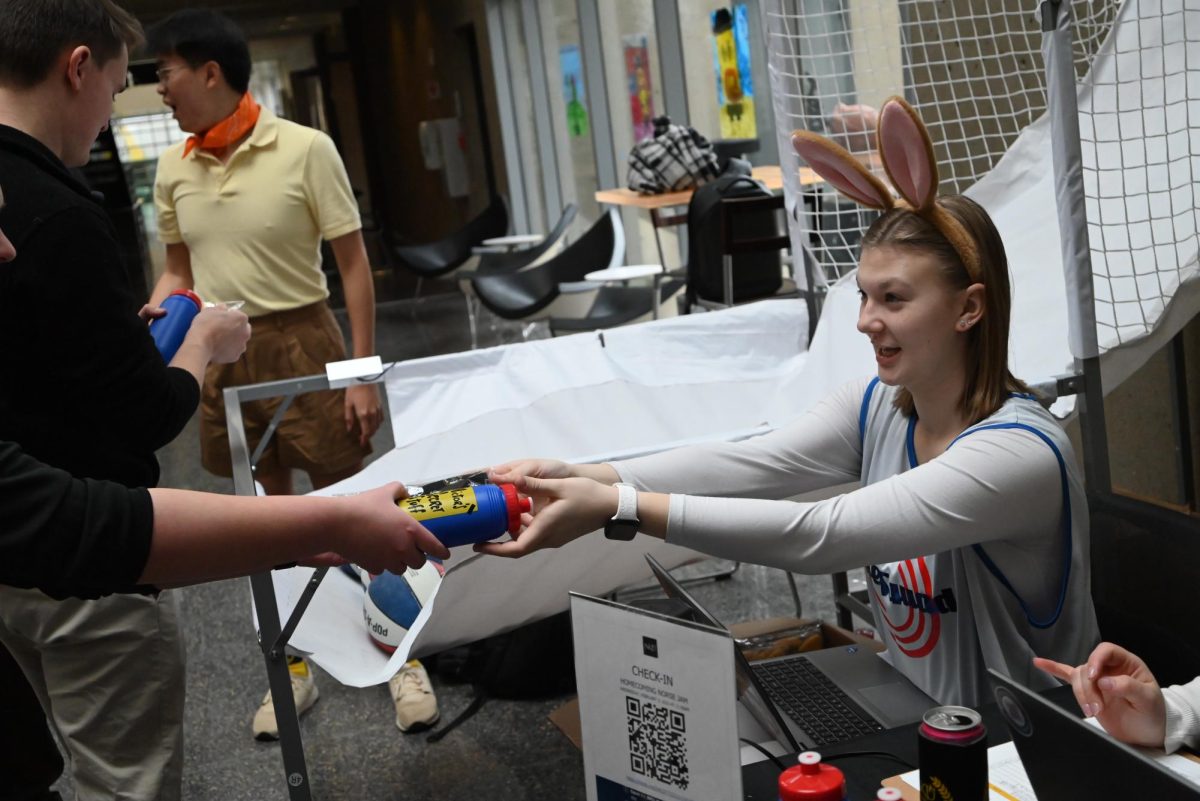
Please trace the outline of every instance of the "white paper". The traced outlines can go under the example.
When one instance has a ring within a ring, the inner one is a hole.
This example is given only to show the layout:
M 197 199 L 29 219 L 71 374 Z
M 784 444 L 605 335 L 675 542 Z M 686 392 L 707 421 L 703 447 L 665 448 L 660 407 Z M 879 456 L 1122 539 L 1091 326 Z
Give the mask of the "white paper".
M 571 600 L 587 801 L 616 801 L 632 790 L 651 799 L 690 801 L 742 798 L 732 638 L 729 633 L 574 594 Z
M 1192 783 L 1200 786 L 1200 763 L 1194 760 L 1179 754 L 1166 754 L 1163 750 L 1136 746 L 1130 746 L 1135 750 L 1188 780 Z M 1103 731 L 1103 727 L 1095 717 L 1085 719 L 1086 723 Z
M 337 569 L 329 570 L 288 643 L 293 650 L 307 655 L 338 681 L 348 686 L 365 687 L 386 682 L 408 660 L 514 628 L 567 609 L 570 589 L 600 595 L 620 586 L 651 578 L 644 556 L 648 552 L 665 565 L 673 568 L 698 557 L 695 552 L 642 535 L 619 546 L 594 534 L 560 549 L 543 550 L 517 561 L 476 555 L 469 546 L 453 549 L 447 572 L 394 654 L 388 655 L 373 645 L 362 619 L 363 586 Z M 287 621 L 314 569 L 300 567 L 272 572 L 281 620 Z

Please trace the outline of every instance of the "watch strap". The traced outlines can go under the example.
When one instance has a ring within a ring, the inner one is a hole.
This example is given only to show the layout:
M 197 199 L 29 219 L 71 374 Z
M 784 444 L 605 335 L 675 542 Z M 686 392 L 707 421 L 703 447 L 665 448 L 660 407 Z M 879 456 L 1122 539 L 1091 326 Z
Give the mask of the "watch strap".
M 637 506 L 637 489 L 632 485 L 627 483 L 619 482 L 613 485 L 618 489 L 618 510 L 612 519 L 618 521 L 638 521 Z

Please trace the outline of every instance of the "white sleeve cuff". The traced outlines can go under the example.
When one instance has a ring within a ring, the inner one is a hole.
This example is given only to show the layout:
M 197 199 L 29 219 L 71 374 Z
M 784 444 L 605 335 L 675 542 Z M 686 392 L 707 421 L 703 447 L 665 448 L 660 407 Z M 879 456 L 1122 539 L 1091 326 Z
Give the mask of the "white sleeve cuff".
M 1162 689 L 1166 710 L 1166 719 L 1164 748 L 1167 753 L 1173 753 L 1184 744 L 1193 749 L 1200 746 L 1200 711 L 1197 707 L 1200 703 L 1200 698 L 1193 699 L 1188 696 L 1200 693 L 1200 679 L 1183 687 L 1173 686 Z

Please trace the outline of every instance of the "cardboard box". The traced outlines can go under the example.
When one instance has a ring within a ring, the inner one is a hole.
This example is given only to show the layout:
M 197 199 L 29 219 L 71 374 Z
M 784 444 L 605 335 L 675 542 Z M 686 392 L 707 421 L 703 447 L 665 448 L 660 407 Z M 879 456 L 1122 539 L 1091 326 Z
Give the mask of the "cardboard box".
M 878 641 L 821 621 L 812 621 L 791 617 L 780 617 L 734 624 L 729 629 L 737 641 L 778 633 L 785 633 L 813 623 L 819 625 L 820 641 L 809 646 L 781 649 L 778 653 L 765 655 L 783 655 L 805 651 L 847 645 L 858 645 L 881 653 L 884 649 L 884 645 Z M 755 657 L 747 652 L 747 658 L 754 662 Z
M 780 617 L 741 623 L 730 626 L 730 631 L 737 640 L 794 629 L 812 621 L 791 617 Z M 578 698 L 572 698 L 551 712 L 547 717 L 578 749 L 582 750 L 581 728 Z M 848 645 L 857 645 L 879 652 L 884 650 L 883 644 L 878 641 L 821 621 L 819 627 L 822 642 L 821 647 L 827 648 Z
M 572 698 L 549 713 L 548 718 L 569 740 L 578 750 L 582 751 L 581 723 L 578 696 Z

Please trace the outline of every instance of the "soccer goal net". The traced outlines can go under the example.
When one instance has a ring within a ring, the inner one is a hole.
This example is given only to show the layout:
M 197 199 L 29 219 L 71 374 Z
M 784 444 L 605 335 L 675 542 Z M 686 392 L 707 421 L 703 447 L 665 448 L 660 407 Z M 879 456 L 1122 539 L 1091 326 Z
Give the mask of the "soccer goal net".
M 820 186 L 800 186 L 789 133 L 798 128 L 829 134 L 875 169 L 879 167 L 874 151 L 875 110 L 891 95 L 903 96 L 918 109 L 931 132 L 944 192 L 975 194 L 980 181 L 992 173 L 992 185 L 978 197 L 995 217 L 1003 216 L 996 205 L 1035 203 L 1030 187 L 1053 172 L 1048 129 L 1015 153 L 1017 141 L 1046 123 L 1047 96 L 1039 1 L 1021 0 L 765 0 L 763 20 L 781 155 L 795 252 L 805 252 L 816 285 L 827 285 L 856 266 L 859 239 L 874 215 Z M 1183 285 L 1196 283 L 1198 232 L 1196 177 L 1200 162 L 1200 4 L 1190 0 L 1078 0 L 1070 4 L 1074 27 L 1074 67 L 1098 336 L 1102 349 L 1127 344 L 1151 332 Z M 1040 233 L 1057 239 L 1058 221 L 1052 204 L 1019 230 L 1001 228 L 1012 257 L 1015 240 Z M 1056 250 L 1037 254 L 1046 280 L 1061 279 L 1061 256 Z

